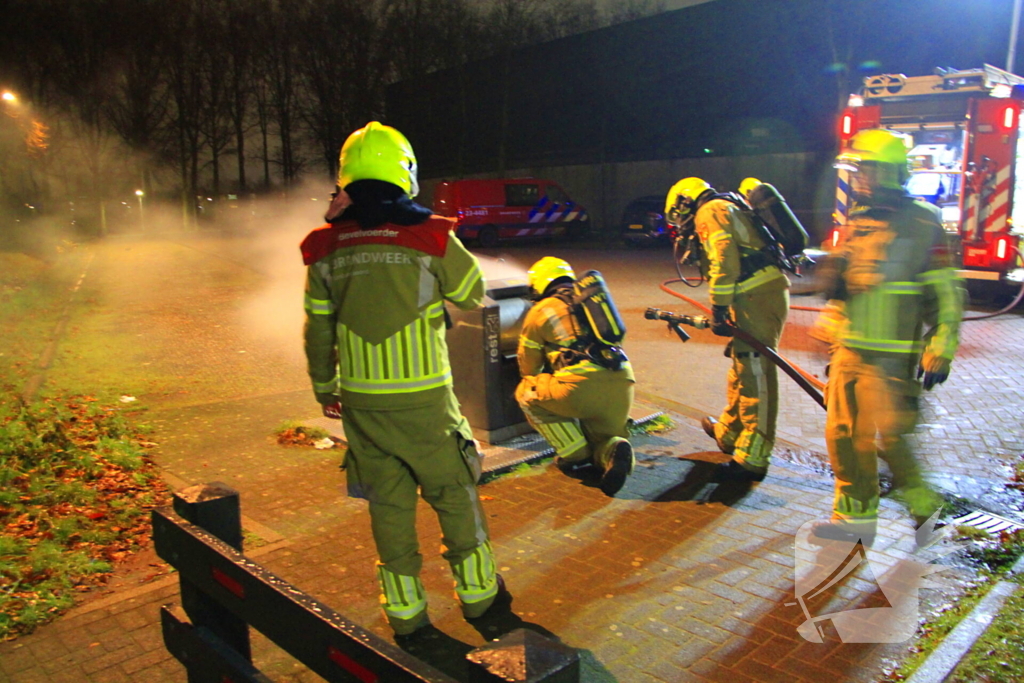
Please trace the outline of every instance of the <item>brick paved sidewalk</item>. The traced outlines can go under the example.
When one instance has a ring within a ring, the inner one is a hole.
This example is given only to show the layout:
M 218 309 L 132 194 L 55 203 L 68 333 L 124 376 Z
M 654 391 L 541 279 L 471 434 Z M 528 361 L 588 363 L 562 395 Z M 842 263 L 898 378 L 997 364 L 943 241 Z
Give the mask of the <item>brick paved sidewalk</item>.
M 777 462 L 766 481 L 747 493 L 702 485 L 701 475 L 722 458 L 692 418 L 703 406 L 681 406 L 672 412 L 678 427 L 667 434 L 637 438 L 638 471 L 614 500 L 550 467 L 500 479 L 482 488 L 498 561 L 515 597 L 513 608 L 524 621 L 541 625 L 584 653 L 585 681 L 712 681 L 873 680 L 903 646 L 841 644 L 833 632 L 823 645 L 806 642 L 795 631 L 806 617 L 794 601 L 794 536 L 803 523 L 828 515 L 832 482 L 818 470 Z M 265 287 L 260 272 L 222 256 L 223 245 L 200 250 L 190 243 L 102 244 L 84 294 L 92 304 L 74 323 L 67 348 L 75 348 L 75 340 L 104 330 L 119 363 L 118 380 L 135 386 L 155 428 L 159 462 L 177 482 L 224 481 L 240 491 L 247 529 L 269 542 L 251 553 L 265 566 L 381 636 L 391 637 L 379 613 L 374 585 L 374 551 L 364 502 L 346 498 L 337 452 L 280 447 L 269 434 L 282 420 L 309 418 L 313 408 L 295 338 L 269 335 L 252 322 L 263 317 L 275 323 L 274 291 L 254 311 L 245 294 Z M 91 600 L 34 634 L 0 646 L 0 681 L 185 681 L 184 670 L 161 648 L 158 606 L 176 598 L 173 576 Z M 462 619 L 451 591 L 451 577 L 434 541 L 441 535 L 431 511 L 424 507 L 418 517 L 425 558 L 424 578 L 434 623 L 454 640 L 475 647 L 494 633 L 479 634 Z M 809 605 L 815 614 L 856 606 L 877 606 L 880 594 L 869 576 L 859 573 Z M 256 664 L 275 680 L 319 680 L 265 641 L 254 636 Z M 86 374 L 95 358 L 74 358 L 65 350 L 54 367 L 54 381 Z M 176 379 L 182 392 L 169 392 L 152 378 Z M 903 516 L 895 504 L 884 500 L 883 517 Z M 698 380 L 720 386 L 718 375 Z M 794 436 L 793 450 L 809 447 Z M 119 258 L 130 247 L 132 261 Z M 140 290 L 152 295 L 137 303 Z
M 695 421 L 676 414 L 677 429 L 665 434 L 638 438 L 639 470 L 615 500 L 604 497 L 594 486 L 569 478 L 550 467 L 498 480 L 482 488 L 499 564 L 515 597 L 514 608 L 523 621 L 539 624 L 584 653 L 588 681 L 785 680 L 876 680 L 885 658 L 897 655 L 899 646 L 804 642 L 795 631 L 805 616 L 794 603 L 793 538 L 801 524 L 828 514 L 831 482 L 808 470 L 778 466 L 764 483 L 744 495 L 690 482 L 723 455 L 706 451 L 707 439 Z M 373 546 L 364 504 L 341 497 L 343 478 L 331 453 L 267 446 L 278 452 L 277 465 L 260 473 L 252 471 L 232 483 L 242 490 L 243 513 L 251 519 L 278 519 L 287 539 L 253 551 L 258 561 L 364 626 L 390 637 L 376 605 Z M 176 599 L 173 576 L 79 608 L 33 635 L 0 646 L 0 670 L 9 681 L 185 681 L 183 670 L 161 647 L 158 618 L 159 605 Z M 425 506 L 419 519 L 425 557 L 424 579 L 435 625 L 451 637 L 473 647 L 485 639 L 462 620 L 452 593 L 449 572 L 432 541 L 441 534 L 433 516 Z M 265 641 L 255 638 L 256 663 L 275 680 L 318 680 Z M 879 598 L 869 575 L 848 580 L 834 599 L 848 605 L 873 605 Z M 215 463 L 207 461 L 219 448 L 191 443 L 188 450 L 199 456 L 184 477 L 189 481 Z M 247 427 L 239 421 L 227 434 L 245 447 Z M 886 501 L 884 516 L 899 516 L 900 510 Z M 263 402 L 269 412 L 288 408 L 282 403 Z M 249 415 L 253 406 L 240 401 L 235 409 Z

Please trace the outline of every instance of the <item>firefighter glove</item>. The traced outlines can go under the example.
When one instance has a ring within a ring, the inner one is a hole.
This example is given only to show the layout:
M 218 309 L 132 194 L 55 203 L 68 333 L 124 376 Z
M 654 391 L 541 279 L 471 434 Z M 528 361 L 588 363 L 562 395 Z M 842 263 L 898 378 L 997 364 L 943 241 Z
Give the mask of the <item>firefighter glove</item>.
M 729 337 L 733 336 L 734 324 L 730 314 L 730 306 L 725 306 L 716 305 L 712 307 L 713 317 L 713 321 L 711 327 L 712 332 L 717 336 Z
M 322 408 L 323 415 L 329 418 L 336 419 L 341 419 L 341 406 L 340 397 L 334 394 L 323 394 L 317 393 L 316 397 Z
M 917 375 L 918 379 L 923 379 L 923 388 L 930 391 L 935 385 L 943 383 L 949 376 L 951 365 L 951 360 L 940 356 L 925 354 L 919 366 Z

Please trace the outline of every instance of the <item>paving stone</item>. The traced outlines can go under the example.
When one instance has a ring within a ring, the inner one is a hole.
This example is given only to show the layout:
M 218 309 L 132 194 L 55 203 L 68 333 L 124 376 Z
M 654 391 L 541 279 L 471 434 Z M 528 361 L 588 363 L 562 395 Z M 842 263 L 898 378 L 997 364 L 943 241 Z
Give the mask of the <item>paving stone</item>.
M 131 647 L 126 647 L 110 652 L 106 652 L 85 661 L 81 665 L 82 670 L 91 677 L 95 677 L 99 672 L 113 668 L 117 668 L 118 664 L 135 655 L 135 650 Z
M 9 675 L 38 666 L 38 661 L 34 655 L 31 648 L 25 646 L 24 642 L 15 644 L 5 644 L 0 651 L 0 669 Z
M 150 668 L 168 659 L 172 659 L 171 655 L 165 651 L 158 650 L 154 650 L 143 654 L 141 654 L 126 660 L 121 665 L 122 670 L 130 676 L 136 672 L 145 669 Z

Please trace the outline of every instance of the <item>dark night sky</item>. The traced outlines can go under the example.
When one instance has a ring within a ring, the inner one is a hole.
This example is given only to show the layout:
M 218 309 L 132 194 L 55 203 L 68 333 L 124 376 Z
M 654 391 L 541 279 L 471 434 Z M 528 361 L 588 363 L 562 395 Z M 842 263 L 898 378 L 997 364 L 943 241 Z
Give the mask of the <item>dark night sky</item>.
M 719 0 L 521 50 L 508 60 L 507 167 L 698 156 L 710 149 L 713 155 L 832 149 L 833 122 L 840 98 L 836 68 L 849 77 L 843 94 L 857 88 L 865 74 L 900 72 L 911 75 L 930 74 L 935 67 L 975 68 L 986 62 L 1004 68 L 1013 0 Z M 505 62 L 497 57 L 468 65 L 463 90 L 456 71 L 440 72 L 415 83 L 397 83 L 388 93 L 388 120 L 409 135 L 421 158 L 432 160 L 424 171 L 455 172 L 459 147 L 463 150 L 462 172 L 494 170 L 501 138 Z

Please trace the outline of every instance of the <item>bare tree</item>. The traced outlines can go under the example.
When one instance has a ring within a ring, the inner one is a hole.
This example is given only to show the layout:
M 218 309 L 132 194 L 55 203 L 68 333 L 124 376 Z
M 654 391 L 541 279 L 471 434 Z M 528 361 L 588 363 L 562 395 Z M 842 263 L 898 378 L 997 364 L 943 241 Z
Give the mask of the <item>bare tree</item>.
M 220 175 L 220 160 L 231 139 L 230 92 L 228 86 L 231 75 L 228 68 L 230 58 L 227 46 L 230 40 L 228 18 L 230 9 L 228 0 L 209 0 L 199 25 L 198 56 L 203 97 L 200 115 L 200 125 L 206 147 L 210 154 L 209 166 L 212 174 L 212 192 L 218 196 L 221 190 Z
M 542 5 L 538 11 L 538 33 L 534 42 L 552 40 L 596 29 L 602 25 L 602 17 L 594 0 L 550 0 Z
M 619 0 L 612 3 L 606 17 L 606 24 L 613 25 L 636 20 L 665 12 L 665 4 L 663 0 Z
M 300 121 L 298 104 L 300 77 L 297 65 L 300 46 L 305 47 L 304 38 L 300 31 L 299 13 L 302 0 L 263 0 L 260 9 L 266 12 L 261 32 L 262 48 L 259 67 L 266 81 L 266 89 L 260 91 L 258 107 L 265 107 L 263 111 L 274 125 L 279 145 L 279 157 L 270 159 L 280 165 L 284 186 L 290 186 L 297 179 L 302 163 L 296 144 L 298 140 L 296 127 Z
M 183 215 L 190 218 L 195 216 L 195 202 L 199 189 L 198 181 L 202 134 L 201 123 L 205 98 L 198 25 L 202 18 L 199 12 L 201 0 L 179 0 L 170 5 L 165 21 L 165 26 L 177 39 L 169 43 L 169 88 L 174 110 L 174 152 L 177 159 L 182 186 Z
M 332 176 L 336 173 L 340 146 L 350 131 L 362 125 L 372 116 L 379 116 L 379 103 L 384 84 L 377 66 L 380 61 L 378 57 L 379 22 L 370 5 L 359 0 L 329 0 L 325 2 L 309 0 L 303 12 L 303 34 L 306 38 L 303 58 L 299 63 L 302 88 L 306 96 L 300 100 L 300 111 L 312 139 L 319 150 L 328 173 Z
M 226 81 L 226 106 L 234 137 L 238 177 L 238 190 L 243 193 L 247 189 L 245 144 L 249 126 L 250 104 L 253 92 L 255 77 L 254 73 L 255 53 L 258 48 L 258 17 L 243 0 L 228 0 L 227 4 L 225 53 L 227 74 Z
M 124 33 L 124 41 L 113 56 L 114 80 L 109 97 L 104 104 L 104 113 L 109 124 L 134 153 L 137 168 L 136 177 L 146 191 L 151 190 L 152 158 L 158 148 L 161 131 L 167 127 L 169 114 L 165 64 L 166 46 L 165 35 L 161 21 L 165 0 L 129 0 L 120 2 L 117 11 L 134 30 Z

